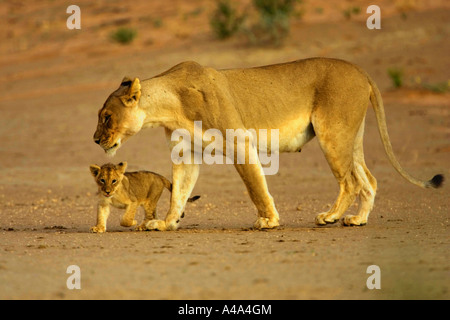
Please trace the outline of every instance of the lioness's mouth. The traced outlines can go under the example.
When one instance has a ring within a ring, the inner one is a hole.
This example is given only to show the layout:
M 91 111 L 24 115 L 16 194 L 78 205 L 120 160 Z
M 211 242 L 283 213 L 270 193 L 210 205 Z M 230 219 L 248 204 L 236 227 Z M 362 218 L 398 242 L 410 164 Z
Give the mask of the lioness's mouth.
M 105 148 L 105 151 L 113 149 L 117 147 L 118 147 L 118 145 L 120 144 L 116 143 L 114 145 L 108 148 Z
M 116 151 L 120 146 L 120 141 L 119 141 L 114 144 L 114 145 L 109 148 L 104 148 L 105 154 L 106 152 L 109 156 L 110 155 L 114 156 Z

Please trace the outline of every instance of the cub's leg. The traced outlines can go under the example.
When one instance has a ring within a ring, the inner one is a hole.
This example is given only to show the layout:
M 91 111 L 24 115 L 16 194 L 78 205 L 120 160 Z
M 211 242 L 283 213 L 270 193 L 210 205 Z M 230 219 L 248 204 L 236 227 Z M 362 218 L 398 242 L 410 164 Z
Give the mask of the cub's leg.
M 137 227 L 136 228 L 137 231 L 143 231 L 147 230 L 147 223 L 152 220 L 155 220 L 156 218 L 156 203 L 154 203 L 150 201 L 143 203 L 143 205 L 145 213 L 145 217 L 142 223 Z
M 143 205 L 145 212 L 145 217 L 143 221 L 136 229 L 138 231 L 142 231 L 147 230 L 146 224 L 150 221 L 156 219 L 156 209 L 158 201 L 159 200 L 161 196 L 163 191 L 163 187 L 158 188 L 152 186 L 152 188 L 147 200 L 143 204 Z
M 173 174 L 172 191 L 170 207 L 169 211 L 166 216 L 165 220 L 151 220 L 146 224 L 147 230 L 157 230 L 161 231 L 172 230 L 177 230 L 181 215 L 183 214 L 186 203 L 196 183 L 199 173 L 199 165 L 191 163 L 192 164 L 179 163 L 181 164 L 173 164 Z
M 110 213 L 110 209 L 109 204 L 101 202 L 99 202 L 97 209 L 97 225 L 93 227 L 90 228 L 90 231 L 96 233 L 102 233 L 106 232 L 106 224 L 108 217 Z
M 356 175 L 356 179 L 360 189 L 359 195 L 360 199 L 360 207 L 357 215 L 348 215 L 344 218 L 343 223 L 345 225 L 364 225 L 367 223 L 369 214 L 373 208 L 377 187 L 376 179 L 372 175 L 365 164 L 363 150 L 364 121 L 361 126 L 355 141 L 354 162 L 354 166 Z
M 122 217 L 120 223 L 121 226 L 125 227 L 129 227 L 133 226 L 137 224 L 137 222 L 134 218 L 137 211 L 138 205 L 137 203 L 131 203 L 126 207 L 126 211 Z

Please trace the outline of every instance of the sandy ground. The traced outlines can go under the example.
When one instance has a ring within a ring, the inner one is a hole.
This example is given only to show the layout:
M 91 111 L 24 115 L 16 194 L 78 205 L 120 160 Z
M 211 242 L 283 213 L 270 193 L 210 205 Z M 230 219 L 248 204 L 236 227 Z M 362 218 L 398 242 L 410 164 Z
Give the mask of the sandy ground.
M 267 178 L 281 218 L 281 227 L 268 231 L 256 231 L 251 228 L 257 212 L 233 167 L 224 165 L 204 166 L 194 192 L 202 198 L 189 206 L 177 232 L 137 232 L 119 225 L 120 210 L 113 209 L 108 224 L 108 233 L 100 235 L 88 233 L 96 218 L 96 187 L 88 168 L 91 163 L 128 161 L 130 170 L 147 169 L 171 177 L 171 164 L 162 129 L 145 130 L 126 143 L 112 160 L 91 140 L 97 123 L 97 112 L 110 92 L 116 89 L 125 74 L 148 78 L 183 60 L 193 60 L 206 65 L 221 68 L 261 65 L 315 56 L 338 57 L 357 63 L 370 73 L 383 91 L 389 131 L 396 155 L 404 168 L 417 177 L 428 179 L 438 172 L 450 177 L 450 93 L 435 93 L 423 87 L 449 81 L 449 9 L 445 1 L 431 1 L 426 5 L 418 1 L 381 1 L 383 30 L 368 30 L 365 26 L 367 1 L 317 2 L 304 1 L 302 17 L 293 18 L 290 36 L 282 47 L 250 46 L 242 36 L 225 41 L 216 40 L 210 32 L 208 21 L 214 6 L 208 1 L 171 1 L 157 2 L 135 1 L 131 4 L 115 1 L 102 2 L 78 1 L 82 11 L 82 30 L 68 30 L 65 26 L 67 1 L 3 1 L 0 13 L 1 30 L 6 39 L 0 46 L 0 299 L 367 299 L 449 299 L 450 270 L 449 243 L 449 185 L 437 190 L 423 190 L 404 181 L 389 164 L 380 141 L 373 112 L 369 107 L 366 123 L 365 150 L 367 165 L 378 180 L 377 199 L 367 227 L 344 227 L 339 223 L 324 227 L 316 227 L 313 220 L 318 213 L 328 210 L 337 195 L 338 187 L 315 139 L 298 154 L 281 154 L 279 174 Z M 108 32 L 122 25 L 136 26 L 139 36 L 133 44 L 125 46 L 110 42 Z M 66 285 L 69 265 L 78 265 L 81 271 L 81 290 L 69 290 Z M 369 290 L 366 285 L 369 265 L 378 265 L 381 271 L 381 290 Z M 391 66 L 404 69 L 405 89 L 393 90 L 387 71 Z M 168 209 L 169 194 L 165 191 L 158 206 L 159 216 L 163 218 Z M 349 21 L 341 11 L 352 6 L 361 6 L 362 12 Z M 348 212 L 357 212 L 357 203 Z

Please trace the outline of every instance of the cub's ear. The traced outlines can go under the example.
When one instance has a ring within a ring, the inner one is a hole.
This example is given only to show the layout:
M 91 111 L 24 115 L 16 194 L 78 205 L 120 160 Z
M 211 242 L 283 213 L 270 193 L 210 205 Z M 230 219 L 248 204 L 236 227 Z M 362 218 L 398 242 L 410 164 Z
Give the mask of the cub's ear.
M 116 167 L 116 168 L 121 174 L 125 173 L 127 166 L 127 162 L 123 161 L 125 162 L 120 162 Z
M 94 178 L 96 178 L 100 172 L 101 168 L 99 166 L 95 165 L 90 165 L 90 169 L 91 173 L 92 174 Z
M 141 94 L 141 88 L 140 81 L 137 77 L 132 80 L 126 76 L 122 81 L 121 86 L 122 87 L 126 87 L 123 94 L 120 97 L 121 100 L 123 104 L 127 107 L 132 107 L 136 106 L 139 101 Z

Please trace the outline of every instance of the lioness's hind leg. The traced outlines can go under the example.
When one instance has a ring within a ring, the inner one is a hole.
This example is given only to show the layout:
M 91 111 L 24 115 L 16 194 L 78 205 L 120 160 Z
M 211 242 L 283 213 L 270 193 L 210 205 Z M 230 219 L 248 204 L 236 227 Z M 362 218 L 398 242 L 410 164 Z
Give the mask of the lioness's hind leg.
M 358 182 L 360 185 L 361 189 L 359 193 L 360 201 L 360 205 L 359 210 L 357 215 L 347 215 L 343 220 L 343 224 L 347 226 L 361 226 L 367 224 L 368 217 L 373 207 L 376 191 L 376 181 L 367 168 L 364 164 L 355 164 L 356 168 L 356 173 Z
M 373 207 L 377 188 L 377 182 L 366 166 L 364 159 L 363 148 L 363 140 L 364 122 L 363 122 L 355 140 L 354 163 L 355 176 L 360 189 L 359 195 L 360 199 L 360 207 L 357 215 L 348 215 L 343 219 L 343 224 L 349 226 L 358 226 L 367 224 L 368 217 Z
M 351 126 L 348 130 L 343 130 L 333 119 L 329 120 L 326 116 L 322 115 L 321 117 L 313 118 L 312 120 L 315 132 L 322 150 L 334 175 L 338 182 L 340 190 L 337 198 L 334 204 L 329 211 L 321 213 L 317 216 L 315 221 L 317 225 L 324 225 L 334 223 L 340 219 L 344 213 L 354 201 L 359 191 L 356 177 L 353 157 L 354 151 L 354 142 L 357 130 L 352 130 Z M 359 123 L 354 127 L 359 128 Z
M 355 188 L 355 182 L 352 174 L 350 173 L 343 178 L 339 181 L 339 185 L 340 189 L 339 194 L 334 204 L 329 211 L 319 214 L 316 218 L 316 225 L 322 225 L 331 224 L 337 222 L 342 216 L 349 207 L 354 201 L 356 197 Z

